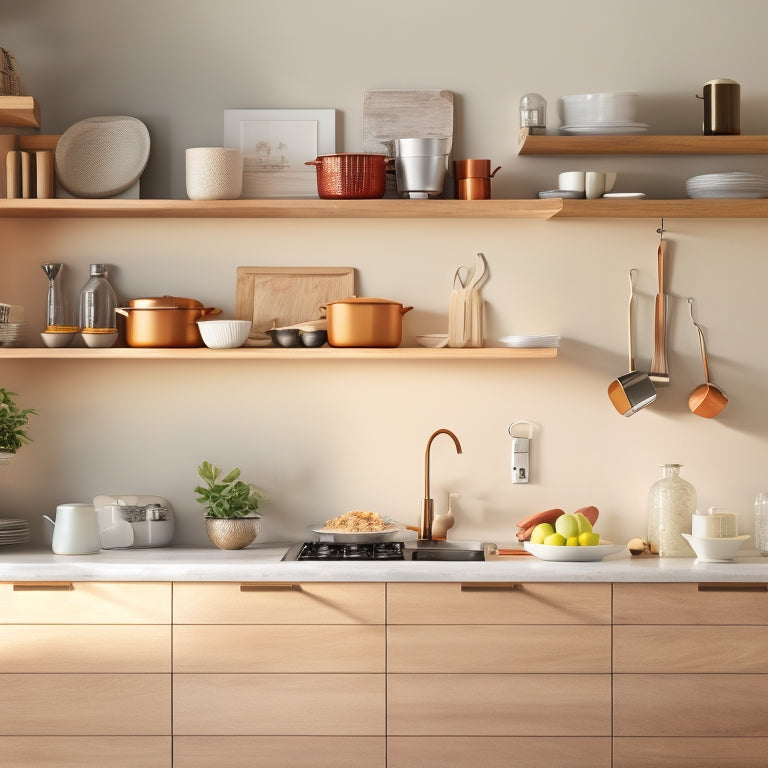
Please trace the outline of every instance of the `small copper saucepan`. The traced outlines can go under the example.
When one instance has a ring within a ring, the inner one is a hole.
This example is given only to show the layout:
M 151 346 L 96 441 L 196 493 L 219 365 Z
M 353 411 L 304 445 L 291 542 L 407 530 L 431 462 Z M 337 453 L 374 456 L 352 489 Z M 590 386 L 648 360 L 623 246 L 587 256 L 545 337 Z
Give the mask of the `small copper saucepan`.
M 401 344 L 402 336 L 403 315 L 414 308 L 394 301 L 378 298 L 351 297 L 341 300 L 327 303 L 328 342 L 331 347 L 396 347 Z
M 688 298 L 689 306 L 692 321 L 698 332 L 706 383 L 695 388 L 689 397 L 688 405 L 692 413 L 704 418 L 712 418 L 718 415 L 726 406 L 728 399 L 724 392 L 710 381 L 705 342 L 703 332 L 700 326 L 693 318 L 693 298 Z
M 131 347 L 193 347 L 204 346 L 196 321 L 204 317 L 221 313 L 220 309 L 205 306 L 200 302 L 193 299 L 170 296 L 164 296 L 130 300 L 125 307 L 118 307 L 115 311 L 125 317 L 126 344 Z

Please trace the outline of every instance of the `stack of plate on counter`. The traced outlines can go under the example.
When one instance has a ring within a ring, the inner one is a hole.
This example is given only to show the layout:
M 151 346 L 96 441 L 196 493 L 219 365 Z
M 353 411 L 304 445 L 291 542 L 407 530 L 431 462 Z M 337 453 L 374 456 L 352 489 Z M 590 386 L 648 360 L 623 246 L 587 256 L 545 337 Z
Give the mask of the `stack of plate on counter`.
M 0 545 L 6 545 L 24 543 L 30 541 L 30 527 L 28 521 L 22 519 L 4 518 L 0 517 Z
M 694 198 L 768 198 L 768 178 L 756 174 L 741 172 L 728 172 L 699 175 L 688 179 L 686 183 L 686 190 L 689 197 Z
M 539 336 L 533 335 L 514 335 L 512 336 L 506 336 L 499 339 L 500 344 L 507 347 L 522 348 L 555 348 L 559 347 L 561 337 L 558 335 L 543 335 Z

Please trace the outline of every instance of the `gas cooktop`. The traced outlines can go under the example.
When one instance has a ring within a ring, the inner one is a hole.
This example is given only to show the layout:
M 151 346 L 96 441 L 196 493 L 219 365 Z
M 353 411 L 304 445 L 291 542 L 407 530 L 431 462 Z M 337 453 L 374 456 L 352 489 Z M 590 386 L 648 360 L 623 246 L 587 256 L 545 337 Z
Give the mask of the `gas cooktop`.
M 282 560 L 322 560 L 326 561 L 343 560 L 405 560 L 404 542 L 343 543 L 315 541 L 300 543 L 292 546 L 284 556 Z

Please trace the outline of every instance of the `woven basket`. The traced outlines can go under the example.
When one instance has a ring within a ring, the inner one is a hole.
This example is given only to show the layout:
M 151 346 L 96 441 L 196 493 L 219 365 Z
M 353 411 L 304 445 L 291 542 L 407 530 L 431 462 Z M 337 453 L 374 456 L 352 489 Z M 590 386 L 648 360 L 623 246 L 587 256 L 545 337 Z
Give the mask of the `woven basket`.
M 0 96 L 16 96 L 20 95 L 20 79 L 15 59 L 11 51 L 0 47 Z
M 210 540 L 217 548 L 228 550 L 235 550 L 245 548 L 257 539 L 259 531 L 259 517 L 245 518 L 218 518 L 206 517 L 206 530 Z

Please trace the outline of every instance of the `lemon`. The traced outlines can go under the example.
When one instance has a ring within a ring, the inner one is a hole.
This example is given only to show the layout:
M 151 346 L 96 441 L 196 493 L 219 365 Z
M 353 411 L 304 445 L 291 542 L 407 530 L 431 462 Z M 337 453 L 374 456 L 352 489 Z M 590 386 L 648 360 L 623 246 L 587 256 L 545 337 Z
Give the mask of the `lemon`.
M 599 544 L 600 538 L 600 534 L 593 532 L 585 532 L 580 534 L 578 538 L 580 546 L 594 546 Z
M 573 537 L 568 537 L 566 541 L 566 546 L 579 546 L 579 540 L 577 536 L 571 536 Z
M 546 537 L 543 542 L 545 545 L 558 546 L 564 546 L 566 543 L 566 538 L 561 534 L 556 532 Z

